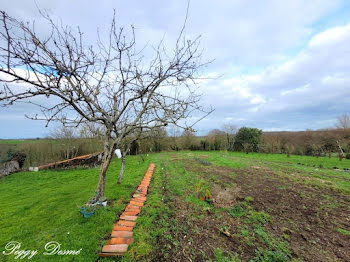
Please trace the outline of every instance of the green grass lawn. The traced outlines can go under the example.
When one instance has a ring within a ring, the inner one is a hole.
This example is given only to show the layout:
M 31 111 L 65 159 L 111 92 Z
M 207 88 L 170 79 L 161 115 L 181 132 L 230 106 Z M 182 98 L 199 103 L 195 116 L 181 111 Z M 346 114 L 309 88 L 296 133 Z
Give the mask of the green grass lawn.
M 253 199 L 248 197 L 241 204 L 246 210 L 239 216 L 235 216 L 236 209 L 215 208 L 195 197 L 196 186 L 201 179 L 208 187 L 216 184 L 229 188 L 235 185 L 238 171 L 244 173 L 254 167 L 268 167 L 274 175 L 272 179 L 289 179 L 294 183 L 301 183 L 306 187 L 319 186 L 319 191 L 338 190 L 348 198 L 350 191 L 350 171 L 334 171 L 333 166 L 350 169 L 350 160 L 339 161 L 335 159 L 292 156 L 288 158 L 284 155 L 251 154 L 219 152 L 170 152 L 148 155 L 144 163 L 136 156 L 127 157 L 125 176 L 122 184 L 117 185 L 116 180 L 119 173 L 120 160 L 114 158 L 107 174 L 106 196 L 112 205 L 97 211 L 91 218 L 85 219 L 79 212 L 79 207 L 93 196 L 98 177 L 98 168 L 16 173 L 0 179 L 0 261 L 14 261 L 14 257 L 1 254 L 6 244 L 11 241 L 21 242 L 21 249 L 39 250 L 39 254 L 33 257 L 31 261 L 96 261 L 100 250 L 105 243 L 115 222 L 140 182 L 150 162 L 156 163 L 156 170 L 151 182 L 147 201 L 141 212 L 134 230 L 135 243 L 129 247 L 129 251 L 125 256 L 116 258 L 103 258 L 99 261 L 154 261 L 170 259 L 177 251 L 193 259 L 200 253 L 204 261 L 240 261 L 236 252 L 228 253 L 219 244 L 228 238 L 220 233 L 231 229 L 227 221 L 231 221 L 239 231 L 232 234 L 256 253 L 256 258 L 274 256 L 276 251 L 278 255 L 290 256 L 290 249 L 286 241 L 267 231 L 266 226 L 275 221 L 270 210 L 256 210 Z M 45 244 L 50 241 L 56 241 L 61 244 L 61 250 L 82 250 L 78 256 L 58 256 L 52 257 L 42 255 Z M 217 245 L 200 252 L 201 248 L 192 247 L 197 241 L 195 237 L 207 232 L 209 241 L 216 238 Z M 345 235 L 350 229 L 340 224 L 336 224 L 334 233 Z M 211 225 L 202 232 L 201 223 L 209 218 L 217 221 Z M 202 165 L 201 158 L 209 162 L 209 166 Z M 188 171 L 189 167 L 193 168 L 197 167 L 199 171 Z M 331 201 L 332 197 L 325 194 L 325 199 Z M 202 173 L 206 170 L 213 170 L 213 173 Z M 335 205 L 332 201 L 326 207 Z M 315 168 L 321 164 L 325 168 Z M 272 260 L 253 260 L 257 261 L 274 261 Z M 216 175 L 215 168 L 220 171 Z
M 284 154 L 273 154 L 251 153 L 247 154 L 238 152 L 231 152 L 228 154 L 234 157 L 235 156 L 240 158 L 257 159 L 255 160 L 269 161 L 294 164 L 300 164 L 305 165 L 311 167 L 319 167 L 320 165 L 324 168 L 332 169 L 335 167 L 339 169 L 345 168 L 350 169 L 350 159 L 344 159 L 341 161 L 335 157 L 328 158 L 328 157 L 318 157 L 309 156 L 291 155 L 288 157 Z
M 107 175 L 106 192 L 106 197 L 112 201 L 112 206 L 98 210 L 97 214 L 85 220 L 79 212 L 79 207 L 93 196 L 98 177 L 98 168 L 52 171 L 24 172 L 5 177 L 0 180 L 0 250 L 4 250 L 6 243 L 13 241 L 21 242 L 23 249 L 37 249 L 40 253 L 44 252 L 44 247 L 47 242 L 54 241 L 61 243 L 61 249 L 72 249 L 76 250 L 83 248 L 79 256 L 73 257 L 75 261 L 95 261 L 104 241 L 103 240 L 112 230 L 113 223 L 124 208 L 141 180 L 152 158 L 147 157 L 145 162 L 139 164 L 139 157 L 128 157 L 124 179 L 121 185 L 116 185 L 116 180 L 119 173 L 120 161 L 116 159 L 112 162 Z M 37 261 L 48 261 L 53 259 L 49 256 L 37 255 L 30 260 Z M 69 255 L 60 257 L 55 257 L 55 261 L 74 261 Z M 0 253 L 0 261 L 14 261 L 13 256 L 5 256 Z
M 39 141 L 43 141 L 43 139 L 42 139 L 38 140 L 34 139 L 0 139 L 0 144 L 11 144 L 16 145 L 16 144 L 33 143 L 37 143 Z M 50 139 L 44 139 L 45 140 L 52 140 Z

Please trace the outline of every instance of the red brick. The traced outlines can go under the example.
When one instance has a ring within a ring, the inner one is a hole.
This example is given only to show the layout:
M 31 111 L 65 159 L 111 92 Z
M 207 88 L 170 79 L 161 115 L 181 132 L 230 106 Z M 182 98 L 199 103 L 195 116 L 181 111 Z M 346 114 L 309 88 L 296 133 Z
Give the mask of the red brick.
M 132 231 L 133 227 L 123 226 L 114 226 L 113 229 L 113 231 Z
M 129 202 L 129 204 L 125 207 L 127 208 L 136 209 L 140 209 L 140 207 L 132 204 Z M 132 200 L 131 198 L 130 201 Z
M 132 238 L 133 236 L 133 232 L 123 231 L 112 231 L 111 236 L 112 237 L 119 238 L 117 237 L 128 238 Z
M 135 216 L 139 214 L 140 212 L 140 210 L 126 210 L 128 211 L 124 211 L 121 215 L 122 216 Z
M 102 250 L 103 253 L 123 253 L 127 252 L 128 246 L 128 244 L 118 244 L 114 245 L 105 245 Z
M 140 206 L 135 205 L 130 202 L 131 203 L 126 206 L 126 210 L 140 210 Z
M 143 203 L 147 200 L 146 199 L 138 198 L 132 198 L 131 201 L 140 202 L 138 203 Z
M 137 223 L 133 221 L 119 220 L 117 223 L 118 226 L 123 226 L 134 227 L 136 224 Z
M 116 238 L 111 238 L 107 243 L 107 245 L 124 244 L 132 244 L 134 242 L 134 238 L 128 238 L 118 237 Z
M 129 204 L 125 209 L 124 211 L 129 212 L 138 212 L 138 214 L 141 210 L 140 207 L 132 205 Z
M 136 221 L 137 217 L 138 216 L 128 215 L 121 215 L 120 218 L 121 219 L 129 221 Z
M 131 199 L 130 204 L 142 207 L 143 205 L 143 203 L 137 202 L 132 200 Z
M 100 252 L 99 255 L 99 257 L 106 257 L 117 256 L 121 256 L 125 254 L 123 253 L 111 253 L 113 252 L 109 253 L 104 253 Z
M 145 197 L 145 194 L 140 193 L 136 193 L 132 196 L 135 197 Z
M 99 256 L 106 256 L 121 255 L 128 251 L 128 245 L 134 242 L 132 229 L 136 224 L 137 216 L 140 212 L 144 202 L 148 199 L 146 197 L 153 173 L 156 165 L 152 163 L 147 170 L 137 189 L 133 195 L 133 197 L 130 201 L 125 210 L 120 216 L 120 220 L 114 225 L 113 230 L 111 236 L 112 237 L 108 242 L 103 248 L 101 253 L 99 253 Z

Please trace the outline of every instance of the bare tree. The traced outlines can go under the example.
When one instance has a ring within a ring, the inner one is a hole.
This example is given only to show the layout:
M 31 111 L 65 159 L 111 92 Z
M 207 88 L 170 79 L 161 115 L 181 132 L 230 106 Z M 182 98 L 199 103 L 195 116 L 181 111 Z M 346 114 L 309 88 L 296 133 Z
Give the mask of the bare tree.
M 129 33 L 122 27 L 118 29 L 114 15 L 112 20 L 108 36 L 102 40 L 98 33 L 96 45 L 87 45 L 79 28 L 74 30 L 67 26 L 60 25 L 54 22 L 47 13 L 41 13 L 51 28 L 46 37 L 40 37 L 35 28 L 34 23 L 25 23 L 17 20 L 0 10 L 1 20 L 0 43 L 0 81 L 4 83 L 0 93 L 0 101 L 6 106 L 22 101 L 35 104 L 41 109 L 41 115 L 28 116 L 33 119 L 46 121 L 47 125 L 52 121 L 62 122 L 66 126 L 78 126 L 84 123 L 93 123 L 103 127 L 104 152 L 95 196 L 91 200 L 91 204 L 104 198 L 106 173 L 117 145 L 121 144 L 125 138 L 138 129 L 146 130 L 150 128 L 166 126 L 172 124 L 185 128 L 196 123 L 188 123 L 186 119 L 194 113 L 202 112 L 197 122 L 212 111 L 203 109 L 200 105 L 200 97 L 197 93 L 196 81 L 198 70 L 206 64 L 201 62 L 201 53 L 199 49 L 199 37 L 191 41 L 184 38 L 184 26 L 182 28 L 171 52 L 167 51 L 162 42 L 151 50 L 154 51 L 152 60 L 145 57 L 144 49 L 138 50 L 136 45 L 135 30 L 131 27 Z M 31 99 L 38 96 L 45 98 L 55 98 L 50 106 L 40 103 L 34 103 Z M 27 83 L 18 87 L 12 83 Z
M 144 133 L 142 129 L 137 130 L 131 135 L 119 146 L 121 151 L 121 166 L 120 173 L 117 180 L 117 184 L 120 184 L 123 178 L 124 173 L 125 169 L 125 160 L 126 156 L 130 150 L 132 144 L 140 140 L 144 141 L 147 140 L 153 140 L 153 143 L 155 143 L 156 139 L 159 139 L 161 133 L 165 134 L 166 136 L 166 131 L 156 126 L 157 127 L 149 127 Z M 144 161 L 142 154 L 140 154 L 142 161 Z M 160 152 L 156 150 L 155 150 L 155 152 Z M 157 138 L 154 137 L 157 136 Z
M 179 138 L 181 135 L 180 129 L 176 126 L 174 125 L 172 126 L 171 126 L 169 131 L 170 137 L 170 148 L 173 150 L 178 151 L 180 148 L 180 143 Z
M 67 159 L 72 158 L 77 156 L 78 151 L 74 142 L 78 138 L 76 133 L 76 129 L 72 127 L 63 126 L 61 127 L 55 127 L 57 128 L 51 130 L 49 136 L 51 138 L 57 139 L 61 142 L 61 146 L 63 147 L 64 154 L 64 158 Z
M 346 130 L 346 129 L 350 129 L 350 118 L 349 116 L 345 114 L 346 115 L 341 116 L 337 118 L 337 122 L 336 126 L 339 128 Z
M 192 149 L 194 147 L 198 144 L 199 144 L 199 142 L 195 134 L 194 130 L 190 129 L 185 129 L 182 134 L 180 138 L 181 149 L 186 150 Z
M 224 131 L 217 129 L 212 129 L 212 130 L 208 132 L 206 139 L 209 144 L 211 149 L 214 150 L 226 150 L 228 147 L 226 138 L 226 134 Z
M 234 137 L 237 132 L 238 128 L 236 125 L 232 124 L 227 124 L 223 125 L 223 130 L 225 131 L 227 139 L 227 150 L 229 151 L 233 151 L 234 149 Z

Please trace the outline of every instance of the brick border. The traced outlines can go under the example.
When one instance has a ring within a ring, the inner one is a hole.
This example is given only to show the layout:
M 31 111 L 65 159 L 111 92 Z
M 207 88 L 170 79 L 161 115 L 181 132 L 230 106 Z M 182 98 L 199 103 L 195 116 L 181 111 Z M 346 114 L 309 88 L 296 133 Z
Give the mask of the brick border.
M 138 187 L 129 203 L 122 214 L 120 216 L 118 221 L 113 225 L 113 229 L 111 235 L 111 239 L 103 246 L 102 250 L 99 254 L 100 257 L 113 256 L 122 255 L 127 252 L 129 244 L 132 244 L 134 241 L 132 229 L 136 224 L 137 217 L 140 212 L 142 207 L 147 199 L 147 193 L 150 182 L 154 171 L 155 165 L 154 163 L 151 163 L 146 172 L 143 179 Z

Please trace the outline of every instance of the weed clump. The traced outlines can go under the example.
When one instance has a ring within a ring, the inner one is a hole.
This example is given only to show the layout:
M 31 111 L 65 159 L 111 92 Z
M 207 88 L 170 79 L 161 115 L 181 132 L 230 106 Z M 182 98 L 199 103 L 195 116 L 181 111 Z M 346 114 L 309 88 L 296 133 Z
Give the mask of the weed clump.
M 271 222 L 271 216 L 268 214 L 264 212 L 259 212 L 252 210 L 249 214 L 248 219 L 252 221 L 252 222 L 264 224 Z
M 284 262 L 288 261 L 288 258 L 283 252 L 279 251 L 265 250 L 267 249 L 258 248 L 256 251 L 256 257 L 255 255 L 254 259 L 250 260 L 250 262 L 263 262 L 267 261 L 274 262 Z
M 247 213 L 247 208 L 248 206 L 246 202 L 244 201 L 237 203 L 234 207 L 229 210 L 228 211 L 228 212 L 231 216 L 235 218 L 236 217 L 241 217 L 246 215 Z
M 212 165 L 212 163 L 206 160 L 198 158 L 195 158 L 196 161 L 203 165 L 207 166 Z

